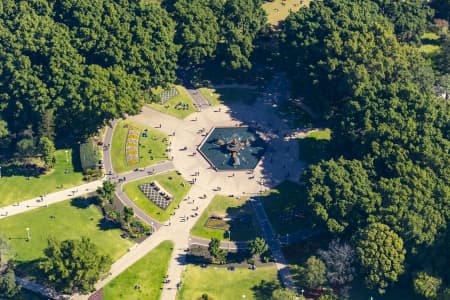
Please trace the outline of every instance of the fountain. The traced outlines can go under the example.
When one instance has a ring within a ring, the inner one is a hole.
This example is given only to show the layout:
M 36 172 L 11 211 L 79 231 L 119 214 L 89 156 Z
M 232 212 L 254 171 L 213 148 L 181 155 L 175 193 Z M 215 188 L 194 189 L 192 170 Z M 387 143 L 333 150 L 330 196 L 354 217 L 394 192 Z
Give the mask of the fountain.
M 264 141 L 258 136 L 256 132 L 249 127 L 222 127 L 220 128 L 214 128 L 199 147 L 199 151 L 215 169 L 220 171 L 229 170 L 249 170 L 254 169 L 264 153 L 265 147 Z

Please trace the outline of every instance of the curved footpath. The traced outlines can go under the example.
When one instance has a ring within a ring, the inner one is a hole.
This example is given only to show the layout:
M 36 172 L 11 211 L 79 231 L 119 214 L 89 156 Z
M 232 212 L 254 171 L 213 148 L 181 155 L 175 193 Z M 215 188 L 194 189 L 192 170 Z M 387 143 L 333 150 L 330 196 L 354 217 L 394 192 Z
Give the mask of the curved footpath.
M 168 275 L 170 283 L 164 286 L 161 299 L 176 299 L 177 289 L 181 284 L 181 275 L 186 263 L 186 252 L 190 244 L 196 242 L 204 244 L 204 240 L 190 237 L 190 230 L 198 219 L 191 216 L 195 207 L 199 217 L 216 194 L 240 196 L 256 195 L 287 179 L 298 180 L 306 164 L 298 160 L 298 143 L 294 140 L 286 140 L 285 136 L 292 136 L 293 131 L 288 127 L 285 116 L 274 113 L 273 107 L 279 103 L 287 89 L 281 84 L 282 78 L 275 76 L 261 96 L 252 106 L 238 103 L 231 106 L 207 107 L 201 112 L 194 113 L 183 120 L 164 114 L 147 107 L 143 108 L 141 114 L 130 118 L 146 126 L 157 128 L 170 136 L 170 155 L 174 159 L 170 162 L 166 162 L 146 168 L 142 171 L 136 171 L 116 175 L 112 169 L 110 146 L 106 148 L 104 155 L 105 170 L 109 175 L 103 179 L 74 188 L 47 195 L 43 203 L 38 203 L 40 208 L 43 204 L 50 204 L 66 200 L 96 189 L 106 178 L 117 182 L 119 177 L 126 177 L 124 183 L 149 176 L 153 173 L 164 172 L 171 169 L 179 171 L 186 180 L 197 179 L 187 195 L 188 200 L 180 202 L 180 207 L 165 225 L 157 222 L 144 213 L 122 192 L 120 184 L 116 194 L 124 204 L 135 208 L 136 215 L 154 227 L 155 231 L 149 238 L 134 246 L 123 256 L 112 265 L 109 276 L 96 284 L 96 289 L 100 289 L 162 242 L 171 239 L 175 245 L 169 266 Z M 204 138 L 203 130 L 209 131 L 212 126 L 237 126 L 242 123 L 254 126 L 268 145 L 265 156 L 251 174 L 244 172 L 215 172 L 201 155 L 196 155 L 198 146 Z M 278 242 L 264 215 L 256 208 L 258 218 L 262 218 L 262 226 L 275 257 L 282 281 L 288 288 L 294 288 Z M 36 208 L 36 198 L 4 209 L 10 215 Z M 115 120 L 108 129 L 105 135 L 105 145 L 112 145 L 113 128 L 119 122 Z M 88 299 L 87 295 L 74 295 L 72 299 Z M 217 192 L 215 187 L 221 187 L 221 191 Z M 223 246 L 229 246 L 226 241 Z M 179 150 L 186 147 L 185 151 Z

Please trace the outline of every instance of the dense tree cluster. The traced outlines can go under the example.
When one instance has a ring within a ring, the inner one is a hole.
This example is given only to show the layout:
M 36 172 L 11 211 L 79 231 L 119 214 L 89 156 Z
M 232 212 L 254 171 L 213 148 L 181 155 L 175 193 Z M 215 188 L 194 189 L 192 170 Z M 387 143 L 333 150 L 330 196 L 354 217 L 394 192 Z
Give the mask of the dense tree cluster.
M 74 137 L 78 139 L 94 133 L 107 121 L 125 114 L 138 112 L 141 104 L 140 90 L 153 86 L 163 85 L 174 80 L 177 57 L 177 47 L 173 42 L 175 30 L 174 24 L 166 11 L 157 5 L 141 5 L 141 1 L 125 0 L 71 1 L 67 0 L 47 1 L 42 0 L 24 1 L 8 1 L 2 1 L 0 9 L 0 144 L 3 153 L 18 153 L 24 156 L 43 155 L 46 162 L 51 161 L 47 156 L 49 141 L 53 142 L 56 134 L 61 137 Z
M 332 129 L 333 158 L 311 165 L 306 174 L 309 203 L 315 214 L 331 232 L 353 240 L 355 245 L 364 245 L 357 248 L 360 270 L 365 275 L 368 286 L 383 291 L 386 286 L 395 283 L 405 267 L 410 272 L 432 269 L 433 275 L 443 279 L 443 286 L 450 284 L 448 276 L 443 269 L 450 267 L 449 260 L 442 257 L 447 252 L 450 216 L 450 117 L 447 101 L 435 97 L 432 89 L 434 74 L 431 67 L 414 45 L 405 44 L 401 41 L 413 40 L 422 32 L 430 11 L 421 1 L 323 0 L 311 2 L 311 6 L 289 16 L 282 29 L 282 53 L 287 63 L 286 68 L 306 103 L 323 113 L 323 117 Z M 381 237 L 388 237 L 393 241 L 398 240 L 392 247 L 398 255 L 392 256 L 395 261 L 383 262 L 382 251 L 373 252 L 373 257 L 361 251 L 367 244 L 391 252 Z M 396 268 L 389 277 L 382 263 Z M 439 258 L 441 266 L 436 262 Z
M 258 33 L 263 29 L 266 22 L 265 13 L 259 0 L 229 0 L 225 1 L 215 0 L 174 0 L 164 1 L 167 8 L 172 14 L 177 24 L 176 42 L 181 45 L 180 60 L 183 65 L 196 65 L 208 62 L 217 62 L 226 70 L 234 71 L 250 69 L 252 65 L 250 59 Z

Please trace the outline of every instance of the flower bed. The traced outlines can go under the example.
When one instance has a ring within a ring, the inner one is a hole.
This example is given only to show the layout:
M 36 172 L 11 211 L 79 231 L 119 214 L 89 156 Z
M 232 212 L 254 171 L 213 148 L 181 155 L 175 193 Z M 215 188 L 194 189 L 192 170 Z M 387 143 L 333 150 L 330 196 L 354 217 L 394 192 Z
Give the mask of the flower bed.
M 140 129 L 139 129 L 135 127 L 131 127 L 128 131 L 126 145 L 126 158 L 127 164 L 135 164 L 139 162 L 139 152 L 138 150 L 140 133 Z

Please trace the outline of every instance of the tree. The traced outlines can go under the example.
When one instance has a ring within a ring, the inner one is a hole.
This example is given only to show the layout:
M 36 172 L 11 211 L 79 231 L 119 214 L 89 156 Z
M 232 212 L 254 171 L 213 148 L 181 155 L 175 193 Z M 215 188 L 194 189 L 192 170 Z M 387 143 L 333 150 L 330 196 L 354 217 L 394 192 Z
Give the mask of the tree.
M 326 283 L 327 279 L 326 274 L 327 270 L 324 262 L 320 259 L 315 256 L 312 256 L 307 259 L 305 267 L 304 279 L 307 286 L 311 288 L 316 288 L 321 286 Z
M 432 276 L 428 274 L 425 272 L 418 272 L 415 276 L 413 283 L 414 289 L 417 294 L 428 299 L 433 299 L 437 297 L 442 284 L 442 279 L 437 277 Z
M 218 47 L 218 59 L 223 67 L 227 70 L 233 71 L 240 70 L 247 70 L 251 68 L 250 57 L 254 48 L 254 41 L 258 33 L 263 27 L 266 22 L 266 16 L 261 4 L 261 0 L 229 0 L 224 3 L 222 17 L 220 21 L 221 37 L 221 42 Z
M 273 291 L 272 294 L 271 300 L 293 300 L 297 299 L 296 294 L 295 292 L 289 289 L 285 288 L 280 288 Z
M 177 23 L 176 28 L 175 42 L 181 46 L 179 54 L 179 61 L 185 65 L 200 64 L 207 62 L 215 57 L 217 45 L 220 39 L 218 18 L 221 12 L 218 7 L 214 7 L 214 4 L 221 2 L 210 0 L 180 0 L 175 2 L 173 14 Z
M 55 149 L 54 144 L 49 138 L 45 137 L 41 137 L 39 141 L 38 150 L 39 152 L 42 156 L 43 161 L 44 161 L 47 168 L 49 169 L 53 168 L 55 161 L 55 155 L 54 157 Z
M 338 233 L 354 229 L 365 224 L 380 204 L 381 200 L 379 195 L 373 191 L 369 173 L 361 161 L 355 160 L 346 160 L 341 158 L 336 161 L 332 160 L 322 162 L 316 165 L 311 166 L 307 172 L 307 176 L 308 203 L 312 207 L 314 212 L 327 225 L 329 232 Z
M 346 243 L 342 243 L 337 239 L 330 242 L 327 250 L 318 249 L 318 253 L 319 257 L 324 261 L 327 268 L 327 278 L 330 283 L 334 286 L 344 286 L 349 284 L 353 281 L 355 270 L 354 266 L 355 252 L 351 246 Z
M 40 265 L 40 269 L 45 273 L 49 282 L 58 290 L 67 292 L 71 292 L 76 290 L 82 293 L 86 293 L 92 291 L 96 282 L 106 276 L 111 266 L 112 261 L 110 257 L 101 253 L 95 244 L 92 243 L 89 238 L 84 237 L 80 240 L 70 240 L 60 241 L 53 239 L 49 239 L 47 248 L 44 251 L 46 258 Z
M 97 193 L 99 197 L 100 201 L 100 206 L 104 207 L 106 203 L 107 202 L 108 202 L 112 203 L 114 194 L 117 185 L 109 180 L 105 180 L 107 181 L 103 181 L 102 186 L 98 188 L 97 189 Z
M 6 238 L 0 236 L 0 272 L 2 271 L 9 262 L 12 256 L 11 255 L 11 248 L 10 244 Z
M 394 25 L 395 32 L 399 40 L 404 41 L 419 41 L 420 37 L 424 32 L 428 24 L 428 20 L 433 16 L 433 10 L 421 0 L 398 1 L 394 0 L 371 0 L 377 3 L 380 9 L 380 13 L 386 16 Z
M 131 207 L 127 207 L 126 205 L 123 209 L 123 221 L 127 224 L 129 224 L 132 220 L 134 216 L 134 209 Z
M 254 240 L 250 241 L 249 246 L 250 253 L 254 256 L 263 254 L 264 253 L 267 251 L 268 251 L 269 247 L 264 238 L 256 237 Z
M 224 249 L 220 249 L 220 240 L 216 238 L 212 238 L 208 246 L 208 250 L 210 254 L 213 258 L 213 262 L 217 263 L 222 264 L 226 262 L 226 256 L 227 254 L 225 250 Z
M 10 268 L 9 268 L 4 272 L 0 272 L 0 297 L 12 298 L 14 296 L 19 292 L 21 288 L 20 285 L 17 285 L 14 271 Z
M 8 148 L 10 143 L 10 140 L 8 126 L 7 122 L 1 119 L 0 120 L 0 149 L 4 148 Z
M 368 288 L 377 288 L 379 293 L 383 294 L 388 286 L 398 280 L 398 276 L 404 272 L 404 262 L 406 252 L 403 247 L 403 240 L 393 231 L 387 225 L 380 223 L 373 223 L 359 231 L 355 238 L 357 256 L 364 275 L 366 284 Z

